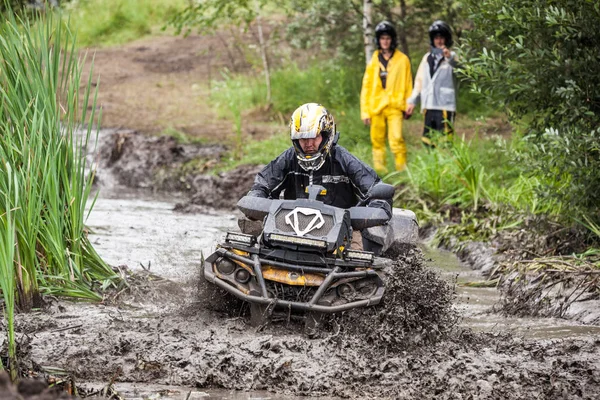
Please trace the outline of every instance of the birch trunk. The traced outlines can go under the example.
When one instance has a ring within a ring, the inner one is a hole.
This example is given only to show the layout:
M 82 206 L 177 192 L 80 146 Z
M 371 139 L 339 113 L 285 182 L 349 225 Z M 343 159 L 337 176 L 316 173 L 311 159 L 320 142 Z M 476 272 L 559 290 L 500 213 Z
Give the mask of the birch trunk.
M 373 30 L 372 20 L 372 16 L 373 0 L 364 0 L 363 5 L 363 31 L 365 54 L 365 60 L 368 65 L 374 51 Z
M 257 18 L 258 33 L 260 52 L 263 64 L 264 71 L 267 91 L 266 101 L 268 106 L 270 106 L 272 97 L 271 92 L 271 87 L 270 70 L 266 50 L 266 46 L 263 34 L 261 17 L 259 15 Z

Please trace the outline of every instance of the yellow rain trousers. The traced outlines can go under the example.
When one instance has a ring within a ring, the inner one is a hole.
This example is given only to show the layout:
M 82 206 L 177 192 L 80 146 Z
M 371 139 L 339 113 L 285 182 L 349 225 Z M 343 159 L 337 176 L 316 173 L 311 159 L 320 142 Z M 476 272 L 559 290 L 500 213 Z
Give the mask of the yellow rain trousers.
M 386 86 L 384 90 L 379 73 L 382 68 L 379 61 L 379 51 L 375 51 L 371 60 L 366 68 L 362 83 L 361 98 L 361 119 L 371 118 L 371 127 L 370 132 L 373 149 L 373 158 L 374 168 L 380 172 L 386 172 L 386 151 L 385 147 L 386 129 L 390 148 L 394 154 L 396 170 L 403 170 L 406 165 L 406 147 L 402 135 L 402 129 L 403 113 L 406 109 L 406 101 L 411 94 L 413 88 L 410 61 L 407 56 L 398 50 L 395 50 L 393 56 L 388 60 Z
M 405 169 L 406 165 L 406 148 L 404 140 L 402 136 L 402 125 L 403 115 L 401 111 L 387 107 L 382 112 L 371 117 L 371 124 L 370 133 L 372 145 L 374 167 L 376 171 L 382 172 L 386 172 L 386 149 L 385 145 L 386 131 L 386 123 L 387 125 L 387 133 L 389 145 L 395 159 L 395 167 L 397 171 L 401 171 Z

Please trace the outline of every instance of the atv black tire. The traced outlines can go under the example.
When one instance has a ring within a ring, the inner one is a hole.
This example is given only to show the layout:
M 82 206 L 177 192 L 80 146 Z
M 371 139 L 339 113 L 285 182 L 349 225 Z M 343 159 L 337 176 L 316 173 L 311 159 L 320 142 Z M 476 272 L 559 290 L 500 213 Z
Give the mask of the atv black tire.
M 264 304 L 254 303 L 250 303 L 250 325 L 254 327 L 258 327 L 266 325 L 269 320 L 270 315 L 269 310 L 269 306 Z
M 232 314 L 241 309 L 243 302 L 228 292 L 220 288 L 216 285 L 206 280 L 204 272 L 204 267 L 202 266 L 200 273 L 200 277 L 198 285 L 198 299 L 202 307 L 213 311 L 229 313 Z
M 305 319 L 305 324 L 304 331 L 306 335 L 310 338 L 316 337 L 318 334 L 323 324 L 325 314 L 321 312 L 311 311 L 306 312 Z

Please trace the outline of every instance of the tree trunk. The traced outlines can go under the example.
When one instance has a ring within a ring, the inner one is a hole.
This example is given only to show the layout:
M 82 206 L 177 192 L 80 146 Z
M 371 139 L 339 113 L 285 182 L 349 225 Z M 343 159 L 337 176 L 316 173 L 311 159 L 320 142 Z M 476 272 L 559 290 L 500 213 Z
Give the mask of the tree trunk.
M 410 57 L 409 52 L 409 48 L 407 40 L 406 27 L 406 0 L 400 0 L 400 22 L 398 25 L 398 37 L 399 43 L 401 50 L 406 56 Z
M 270 70 L 266 50 L 266 46 L 263 34 L 261 17 L 258 15 L 257 20 L 258 33 L 260 52 L 263 64 L 264 71 L 267 91 L 266 100 L 268 108 L 271 104 L 271 87 Z
M 363 5 L 363 31 L 365 54 L 365 60 L 368 65 L 374 51 L 373 31 L 372 20 L 372 16 L 373 0 L 364 0 Z

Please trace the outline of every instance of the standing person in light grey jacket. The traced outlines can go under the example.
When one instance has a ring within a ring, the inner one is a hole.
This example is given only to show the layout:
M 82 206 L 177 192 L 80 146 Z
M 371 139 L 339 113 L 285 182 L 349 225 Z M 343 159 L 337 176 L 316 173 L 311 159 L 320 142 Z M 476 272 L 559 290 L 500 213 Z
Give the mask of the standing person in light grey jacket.
M 425 115 L 424 130 L 422 139 L 425 145 L 435 147 L 433 139 L 435 131 L 444 133 L 443 139 L 451 140 L 453 135 L 453 125 L 456 112 L 456 97 L 453 73 L 453 69 L 457 66 L 455 53 L 449 50 L 453 43 L 450 26 L 442 21 L 436 21 L 429 27 L 429 33 L 431 49 L 423 58 L 418 69 L 412 93 L 407 102 L 408 103 L 406 113 L 410 116 L 413 112 L 416 104 L 420 99 L 421 105 L 421 110 Z

